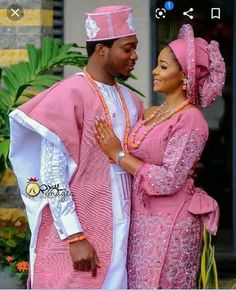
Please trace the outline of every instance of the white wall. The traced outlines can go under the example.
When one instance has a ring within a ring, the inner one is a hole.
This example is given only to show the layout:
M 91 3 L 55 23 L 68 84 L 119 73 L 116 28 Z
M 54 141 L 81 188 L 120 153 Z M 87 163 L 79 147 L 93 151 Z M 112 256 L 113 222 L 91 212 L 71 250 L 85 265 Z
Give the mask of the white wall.
M 135 69 L 133 73 L 137 76 L 138 80 L 134 81 L 129 81 L 130 84 L 143 93 L 147 97 L 143 99 L 146 105 L 150 105 L 149 95 L 151 83 L 150 78 L 150 74 L 151 70 L 150 65 L 150 22 L 149 18 L 150 0 L 86 0 L 65 0 L 64 29 L 64 40 L 66 43 L 71 42 L 75 42 L 79 45 L 85 45 L 85 32 L 84 23 L 85 21 L 84 12 L 91 12 L 99 6 L 112 5 L 126 5 L 132 7 L 134 11 L 133 17 L 139 41 L 137 52 L 139 56 L 139 60 L 137 61 Z M 78 71 L 78 69 L 70 67 L 65 67 L 65 77 Z

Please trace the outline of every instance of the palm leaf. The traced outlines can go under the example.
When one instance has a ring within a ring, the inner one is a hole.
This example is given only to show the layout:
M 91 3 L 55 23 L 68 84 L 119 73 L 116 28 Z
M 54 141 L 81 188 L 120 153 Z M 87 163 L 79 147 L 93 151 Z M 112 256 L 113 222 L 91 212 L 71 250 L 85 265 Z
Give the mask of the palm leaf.
M 234 279 L 232 280 L 225 285 L 227 286 L 224 286 L 224 289 L 236 289 L 236 279 Z
M 63 45 L 60 49 L 59 54 L 62 55 L 67 55 L 67 54 L 70 50 L 72 48 L 78 48 L 77 44 L 75 43 L 70 43 Z
M 17 75 L 14 70 L 13 70 L 9 68 L 4 68 L 4 71 L 3 80 L 6 79 L 8 80 L 13 88 L 16 89 L 20 83 L 18 79 L 17 80 Z
M 11 102 L 11 96 L 10 92 L 6 89 L 2 89 L 0 92 L 0 111 L 4 111 L 5 109 L 5 111 L 10 107 L 12 103 Z
M 36 87 L 41 86 L 45 88 L 49 88 L 50 87 L 54 84 L 62 79 L 62 77 L 58 76 L 54 76 L 45 75 L 41 76 L 37 76 L 35 80 L 30 82 L 30 85 L 36 88 Z
M 7 139 L 1 142 L 0 143 L 0 157 L 4 157 L 3 158 L 5 162 L 5 167 L 7 167 L 6 163 L 9 150 L 9 147 L 10 141 L 11 140 Z
M 122 79 L 118 78 L 117 77 L 117 82 L 125 86 L 131 90 L 137 93 L 143 97 L 145 97 L 145 95 L 139 91 L 129 84 L 123 81 Z
M 137 80 L 138 78 L 134 75 L 131 73 L 130 72 L 129 77 L 130 79 Z
M 26 84 L 28 83 L 21 85 L 18 89 L 15 96 L 15 100 L 14 105 L 18 100 L 20 96 L 21 98 L 23 91 L 31 84 Z
M 217 289 L 219 285 L 218 282 L 218 278 L 216 265 L 215 258 L 215 249 L 213 245 L 212 247 L 211 240 L 211 235 L 209 234 L 204 225 L 203 238 L 203 246 L 201 258 L 201 267 L 199 280 L 198 284 L 198 288 L 209 289 Z
M 56 39 L 55 38 L 54 43 L 52 50 L 51 59 L 55 59 L 59 53 L 60 49 L 60 48 L 62 45 L 62 43 L 60 39 Z
M 204 244 L 202 252 L 201 261 L 201 277 L 202 285 L 205 286 L 206 286 L 207 279 L 206 276 L 206 248 L 205 241 L 204 239 Z
M 27 49 L 29 61 L 29 65 L 30 67 L 32 72 L 35 72 L 37 70 L 39 58 L 38 59 L 38 54 L 36 49 L 34 45 L 32 44 L 27 44 Z
M 50 38 L 45 37 L 44 39 L 43 37 L 42 46 L 42 68 L 47 68 L 49 63 L 51 60 L 51 53 L 53 50 L 53 48 L 54 40 Z

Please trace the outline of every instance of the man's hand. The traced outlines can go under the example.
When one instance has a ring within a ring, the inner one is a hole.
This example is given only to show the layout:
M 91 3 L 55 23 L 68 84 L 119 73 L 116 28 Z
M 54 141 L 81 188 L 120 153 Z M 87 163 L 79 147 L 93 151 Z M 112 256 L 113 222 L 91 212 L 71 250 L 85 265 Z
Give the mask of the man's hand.
M 70 253 L 74 269 L 80 271 L 90 271 L 91 269 L 92 275 L 92 276 L 96 276 L 97 274 L 97 270 L 98 266 L 100 269 L 100 265 L 98 257 L 95 250 L 94 249 L 87 239 L 79 241 L 71 243 L 70 244 Z

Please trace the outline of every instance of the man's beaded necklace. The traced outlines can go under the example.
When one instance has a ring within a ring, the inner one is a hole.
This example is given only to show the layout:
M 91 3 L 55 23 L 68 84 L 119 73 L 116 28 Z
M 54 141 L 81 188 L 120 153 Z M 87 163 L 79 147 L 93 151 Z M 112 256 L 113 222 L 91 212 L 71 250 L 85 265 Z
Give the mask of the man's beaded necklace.
M 119 95 L 125 114 L 125 134 L 124 139 L 123 148 L 128 154 L 128 139 L 131 128 L 131 124 L 130 119 L 128 108 L 123 94 L 120 88 L 117 83 L 118 82 L 114 82 L 114 85 Z M 106 103 L 103 95 L 95 81 L 92 77 L 88 72 L 86 68 L 86 66 L 83 71 L 84 71 L 84 73 L 88 78 L 91 82 L 93 86 L 98 94 L 99 98 L 105 113 L 106 122 L 112 127 L 112 124 L 110 116 L 108 107 Z

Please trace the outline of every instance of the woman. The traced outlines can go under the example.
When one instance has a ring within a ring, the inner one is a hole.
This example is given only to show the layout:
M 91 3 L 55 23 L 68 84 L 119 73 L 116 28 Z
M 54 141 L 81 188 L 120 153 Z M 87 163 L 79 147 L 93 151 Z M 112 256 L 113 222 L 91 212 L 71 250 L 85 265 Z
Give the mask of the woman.
M 129 288 L 162 288 L 166 289 L 181 288 L 196 288 L 196 278 L 199 265 L 203 223 L 209 232 L 215 235 L 218 227 L 219 210 L 216 201 L 199 188 L 195 188 L 191 174 L 203 150 L 208 137 L 208 128 L 207 123 L 198 107 L 205 107 L 209 105 L 220 95 L 224 84 L 225 74 L 225 66 L 217 44 L 214 40 L 209 44 L 203 39 L 194 37 L 191 25 L 185 25 L 180 29 L 179 39 L 172 42 L 162 50 L 158 58 L 158 66 L 153 70 L 154 84 L 154 91 L 165 93 L 166 97 L 165 102 L 159 107 L 154 106 L 146 110 L 143 117 L 133 129 L 129 138 L 129 153 L 124 151 L 109 125 L 100 117 L 96 123 L 96 137 L 104 153 L 124 169 L 134 175 L 132 201 L 132 211 L 128 255 Z

